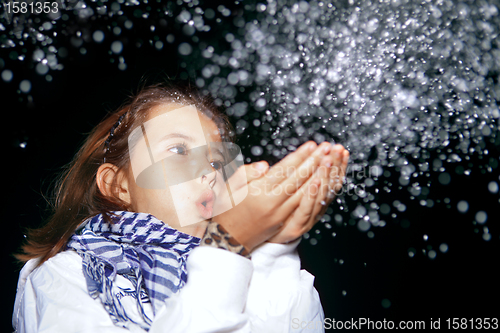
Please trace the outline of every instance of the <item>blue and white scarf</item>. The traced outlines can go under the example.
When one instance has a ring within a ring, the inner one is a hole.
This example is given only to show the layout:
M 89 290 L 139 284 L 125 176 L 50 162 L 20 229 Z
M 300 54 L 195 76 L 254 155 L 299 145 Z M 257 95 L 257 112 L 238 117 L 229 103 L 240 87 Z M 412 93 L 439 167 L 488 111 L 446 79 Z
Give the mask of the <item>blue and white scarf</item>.
M 150 214 L 121 211 L 115 211 L 114 224 L 108 224 L 100 214 L 86 220 L 72 237 L 68 243 L 67 247 L 77 251 L 82 258 L 83 271 L 90 296 L 95 299 L 99 297 L 115 325 L 128 328 L 132 325 L 137 325 L 148 331 L 152 320 L 145 314 L 141 300 L 146 292 L 152 304 L 154 314 L 159 310 L 165 300 L 177 292 L 183 287 L 187 280 L 186 262 L 189 252 L 200 244 L 200 239 L 181 232 L 168 226 Z M 129 318 L 118 297 L 112 291 L 113 282 L 117 273 L 125 277 L 134 285 L 138 309 L 145 323 L 138 323 Z

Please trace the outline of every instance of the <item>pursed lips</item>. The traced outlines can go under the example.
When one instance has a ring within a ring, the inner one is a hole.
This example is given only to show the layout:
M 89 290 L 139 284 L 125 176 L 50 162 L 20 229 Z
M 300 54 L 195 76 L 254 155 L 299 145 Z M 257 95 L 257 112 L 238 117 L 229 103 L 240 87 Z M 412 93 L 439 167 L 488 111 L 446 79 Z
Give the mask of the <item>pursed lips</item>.
M 213 209 L 213 204 L 215 200 L 215 194 L 213 190 L 209 190 L 207 189 L 202 192 L 200 196 L 196 202 L 196 205 L 201 216 L 205 219 L 209 219 L 212 217 Z

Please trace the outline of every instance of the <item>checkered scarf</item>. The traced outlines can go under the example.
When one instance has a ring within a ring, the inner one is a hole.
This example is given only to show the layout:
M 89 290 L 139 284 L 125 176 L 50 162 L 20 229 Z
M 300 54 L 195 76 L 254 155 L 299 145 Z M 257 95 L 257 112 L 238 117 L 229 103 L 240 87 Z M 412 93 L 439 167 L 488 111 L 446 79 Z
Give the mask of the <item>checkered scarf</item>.
M 152 320 L 144 312 L 142 304 L 149 297 L 153 307 L 153 313 L 157 312 L 165 300 L 177 292 L 183 287 L 187 280 L 186 262 L 189 252 L 200 244 L 200 239 L 183 233 L 171 228 L 150 214 L 121 211 L 115 211 L 112 224 L 107 223 L 100 214 L 86 220 L 69 241 L 67 247 L 77 251 L 82 258 L 83 273 L 86 279 L 89 295 L 95 299 L 99 297 L 114 323 L 118 326 L 130 328 L 130 325 L 137 325 L 148 331 Z M 138 323 L 129 318 L 116 294 L 112 289 L 116 274 L 120 274 L 129 280 L 134 285 L 138 309 L 145 323 Z

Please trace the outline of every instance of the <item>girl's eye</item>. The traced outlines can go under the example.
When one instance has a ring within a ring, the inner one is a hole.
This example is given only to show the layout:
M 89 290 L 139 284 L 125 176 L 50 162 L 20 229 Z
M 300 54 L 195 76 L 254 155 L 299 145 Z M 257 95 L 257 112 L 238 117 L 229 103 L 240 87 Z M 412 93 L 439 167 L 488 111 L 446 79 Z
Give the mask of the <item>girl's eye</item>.
M 222 168 L 223 166 L 222 162 L 218 161 L 214 161 L 212 162 L 211 163 L 212 167 L 216 170 L 218 170 Z
M 171 148 L 168 150 L 177 154 L 184 155 L 186 154 L 187 150 L 185 147 L 181 146 L 176 146 Z

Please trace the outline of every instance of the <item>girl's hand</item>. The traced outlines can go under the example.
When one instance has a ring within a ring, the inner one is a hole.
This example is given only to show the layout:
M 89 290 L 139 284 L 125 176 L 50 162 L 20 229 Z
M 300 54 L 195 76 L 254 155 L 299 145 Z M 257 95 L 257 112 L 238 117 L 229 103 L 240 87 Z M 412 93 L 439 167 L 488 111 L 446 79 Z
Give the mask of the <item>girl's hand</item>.
M 311 141 L 304 144 L 296 151 L 287 156 L 259 178 L 255 179 L 257 175 L 253 172 L 247 174 L 248 184 L 234 190 L 233 195 L 237 196 L 248 191 L 246 197 L 235 207 L 212 218 L 213 221 L 223 226 L 227 231 L 231 235 L 250 252 L 256 247 L 276 234 L 284 228 L 284 223 L 299 206 L 300 202 L 294 194 L 302 187 L 314 173 L 323 158 L 330 153 L 331 145 L 326 142 L 318 146 Z M 254 167 L 242 166 L 237 172 L 248 169 Z
M 268 242 L 277 243 L 287 243 L 293 241 L 310 230 L 323 214 L 325 214 L 327 208 L 334 198 L 336 193 L 340 192 L 342 185 L 342 181 L 346 171 L 349 157 L 349 153 L 342 145 L 338 144 L 333 147 L 329 156 L 323 158 L 322 163 L 314 175 L 294 195 L 294 199 L 300 201 L 300 205 L 287 219 L 284 227 L 280 232 L 269 239 Z M 327 164 L 333 162 L 331 169 Z

